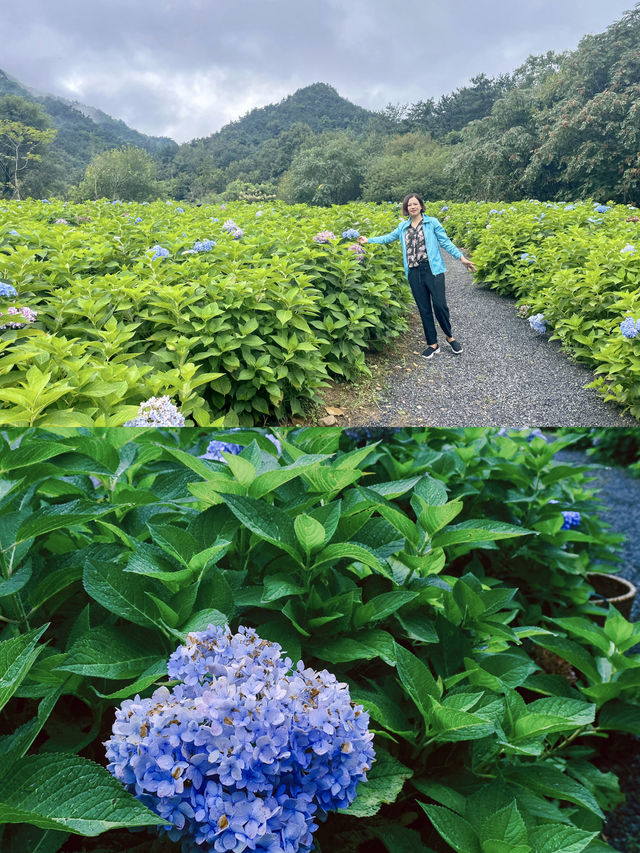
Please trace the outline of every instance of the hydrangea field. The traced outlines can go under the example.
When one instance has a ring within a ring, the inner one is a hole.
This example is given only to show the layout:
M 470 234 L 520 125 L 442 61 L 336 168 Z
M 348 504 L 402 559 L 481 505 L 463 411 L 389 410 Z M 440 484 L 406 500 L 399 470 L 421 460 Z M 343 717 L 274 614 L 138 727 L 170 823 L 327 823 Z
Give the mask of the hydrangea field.
M 408 290 L 392 253 L 366 254 L 352 236 L 396 219 L 387 209 L 355 205 L 325 211 L 302 206 L 235 204 L 184 208 L 171 203 L 129 204 L 101 202 L 78 205 L 42 200 L 4 203 L 0 208 L 0 319 L 7 318 L 0 333 L 0 424 L 19 426 L 69 426 L 120 425 L 136 417 L 139 404 L 152 397 L 169 398 L 189 424 L 252 425 L 298 415 L 329 378 L 351 378 L 366 370 L 365 350 L 382 348 L 404 329 Z
M 600 853 L 613 850 L 602 835 L 604 817 L 622 801 L 617 776 L 598 768 L 598 757 L 609 743 L 640 734 L 640 656 L 628 653 L 640 640 L 640 627 L 595 597 L 589 574 L 615 571 L 621 541 L 600 518 L 589 467 L 558 461 L 556 452 L 584 438 L 569 431 L 550 444 L 536 429 L 446 429 L 397 430 L 148 428 L 7 429 L 0 436 L 0 847 L 5 853 L 198 853 L 254 850 L 274 853 L 408 851 L 475 853 Z
M 640 217 L 635 207 L 592 202 L 546 203 L 531 200 L 503 206 L 486 204 L 452 204 L 448 206 L 446 224 L 452 238 L 471 252 L 477 268 L 476 278 L 480 283 L 517 298 L 521 316 L 528 318 L 533 331 L 560 340 L 568 355 L 590 366 L 596 375 L 592 386 L 607 400 L 614 401 L 640 418 Z
M 406 313 L 412 303 L 397 252 L 355 242 L 358 235 L 388 233 L 401 218 L 399 206 L 357 203 L 325 209 L 277 203 L 181 207 L 173 203 L 133 204 L 95 202 L 78 205 L 44 199 L 2 203 L 0 213 L 0 424 L 18 426 L 68 426 L 121 425 L 139 416 L 138 405 L 152 398 L 168 399 L 188 425 L 247 426 L 274 423 L 303 413 L 328 379 L 351 379 L 366 371 L 365 352 L 382 349 L 406 329 Z M 427 212 L 440 218 L 452 239 L 473 254 L 479 282 L 516 297 L 533 331 L 560 339 L 568 354 L 594 367 L 598 392 L 640 416 L 640 224 L 632 209 L 588 202 L 565 204 L 528 201 L 501 207 L 487 203 L 429 204 Z

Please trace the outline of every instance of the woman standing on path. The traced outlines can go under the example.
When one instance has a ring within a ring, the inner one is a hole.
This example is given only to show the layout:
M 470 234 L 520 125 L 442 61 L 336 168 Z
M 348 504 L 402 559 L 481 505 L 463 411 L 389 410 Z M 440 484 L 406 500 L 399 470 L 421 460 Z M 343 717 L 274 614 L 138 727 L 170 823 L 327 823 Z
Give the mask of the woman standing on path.
M 422 354 L 427 359 L 440 352 L 434 320 L 434 314 L 453 352 L 460 355 L 463 346 L 452 336 L 449 310 L 446 300 L 444 274 L 446 270 L 439 247 L 439 244 L 454 257 L 462 261 L 466 268 L 475 271 L 475 267 L 450 240 L 437 218 L 424 215 L 424 203 L 418 194 L 411 193 L 404 198 L 402 205 L 402 213 L 409 218 L 399 224 L 395 230 L 383 236 L 367 238 L 361 235 L 358 239 L 360 243 L 374 243 L 385 244 L 400 239 L 402 248 L 405 271 L 414 298 L 419 310 L 427 345 Z

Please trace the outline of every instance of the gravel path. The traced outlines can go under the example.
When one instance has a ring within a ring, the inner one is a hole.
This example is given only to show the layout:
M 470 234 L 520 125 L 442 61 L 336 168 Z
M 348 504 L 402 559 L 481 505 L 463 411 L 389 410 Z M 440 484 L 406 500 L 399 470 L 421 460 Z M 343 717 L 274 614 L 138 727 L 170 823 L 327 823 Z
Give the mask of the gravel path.
M 472 276 L 459 261 L 447 257 L 447 296 L 451 312 L 453 331 L 465 348 L 461 355 L 453 354 L 439 328 L 440 353 L 428 361 L 419 356 L 425 345 L 417 309 L 411 314 L 404 365 L 398 364 L 386 375 L 378 406 L 367 413 L 367 424 L 417 426 L 559 426 L 637 426 L 640 422 L 628 414 L 621 417 L 621 408 L 603 401 L 594 390 L 583 387 L 594 379 L 590 368 L 570 362 L 558 343 L 531 331 L 528 322 L 517 316 L 514 300 L 475 285 Z
M 595 486 L 599 489 L 599 497 L 604 506 L 600 514 L 611 526 L 612 531 L 624 534 L 627 538 L 622 551 L 622 564 L 616 573 L 630 580 L 640 589 L 640 479 L 630 476 L 622 467 L 594 467 Z M 574 462 L 579 465 L 593 465 L 593 459 L 580 450 L 566 449 L 557 453 L 555 458 L 566 463 Z M 631 616 L 633 621 L 640 621 L 640 594 L 635 601 Z

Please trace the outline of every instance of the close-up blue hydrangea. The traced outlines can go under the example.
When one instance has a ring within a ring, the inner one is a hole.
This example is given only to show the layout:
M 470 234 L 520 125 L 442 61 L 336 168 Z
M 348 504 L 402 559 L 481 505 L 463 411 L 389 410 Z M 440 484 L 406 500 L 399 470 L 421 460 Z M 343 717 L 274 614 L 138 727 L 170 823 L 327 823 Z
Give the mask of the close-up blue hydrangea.
M 313 848 L 313 832 L 329 812 L 350 805 L 375 758 L 367 711 L 351 702 L 348 687 L 326 670 L 317 672 L 283 657 L 280 645 L 261 639 L 252 628 L 240 627 L 235 635 L 226 627 L 209 625 L 206 631 L 189 633 L 185 644 L 172 653 L 168 663 L 169 679 L 180 682 L 171 689 L 159 687 L 150 698 L 127 700 L 117 709 L 111 737 L 106 743 L 107 769 L 144 804 L 168 821 L 162 829 L 173 841 L 182 841 L 184 853 L 256 850 L 289 853 L 305 853 Z
M 342 236 L 344 239 L 348 239 L 352 240 L 356 239 L 360 236 L 360 232 L 354 228 L 350 228 L 342 232 Z
M 11 285 L 5 282 L 0 281 L 0 296 L 10 297 L 13 298 L 17 296 L 17 290 Z
M 529 265 L 534 264 L 536 259 L 535 256 L 527 252 L 525 252 L 521 254 L 520 258 L 522 261 L 526 261 Z
M 244 449 L 243 445 L 226 442 L 219 440 L 210 441 L 204 454 L 201 454 L 200 458 L 215 461 L 225 462 L 223 455 L 222 457 L 222 452 L 226 452 L 237 456 Z
M 567 530 L 579 526 L 581 521 L 581 516 L 580 512 L 576 511 L 562 511 L 563 520 L 562 530 Z
M 530 316 L 529 320 L 530 328 L 534 331 L 539 334 L 544 334 L 547 330 L 546 323 L 544 318 L 544 314 L 540 313 Z
M 620 323 L 620 330 L 623 336 L 631 339 L 637 337 L 640 332 L 640 320 L 636 320 L 632 317 L 627 317 Z
M 609 206 L 601 204 L 598 204 L 594 206 L 594 211 L 598 213 L 602 213 L 607 212 L 610 208 Z
M 222 462 L 226 461 L 222 455 L 223 451 L 237 456 L 244 449 L 243 445 L 219 440 L 211 440 L 208 445 L 204 454 L 201 454 L 199 458 Z M 276 448 L 278 455 L 282 450 L 280 441 L 271 433 L 266 433 L 265 436 Z M 240 428 L 235 428 L 229 431 L 232 432 L 236 431 Z

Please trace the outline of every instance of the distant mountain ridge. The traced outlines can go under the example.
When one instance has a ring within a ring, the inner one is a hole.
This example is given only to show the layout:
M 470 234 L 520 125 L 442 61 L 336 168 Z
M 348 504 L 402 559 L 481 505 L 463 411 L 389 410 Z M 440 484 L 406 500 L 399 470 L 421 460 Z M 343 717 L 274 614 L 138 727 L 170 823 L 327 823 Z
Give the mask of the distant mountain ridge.
M 341 96 L 332 86 L 324 83 L 314 83 L 298 90 L 277 103 L 253 109 L 238 119 L 229 123 L 210 136 L 187 142 L 183 146 L 198 146 L 215 156 L 216 165 L 224 169 L 232 160 L 237 158 L 239 147 L 244 148 L 243 154 L 247 156 L 256 151 L 265 140 L 275 138 L 295 124 L 306 124 L 314 134 L 330 131 L 350 130 L 361 133 L 377 117 L 376 113 L 354 104 Z
M 113 118 L 99 109 L 68 99 L 40 92 L 23 84 L 0 68 L 0 96 L 15 95 L 38 103 L 50 117 L 52 125 L 58 132 L 51 147 L 52 153 L 64 154 L 64 158 L 72 170 L 83 169 L 97 153 L 127 144 L 142 148 L 153 154 L 170 149 L 177 149 L 177 143 L 170 138 L 149 136 L 129 127 L 125 122 Z

